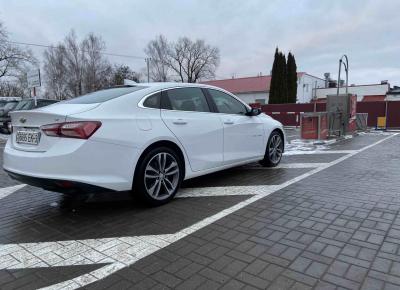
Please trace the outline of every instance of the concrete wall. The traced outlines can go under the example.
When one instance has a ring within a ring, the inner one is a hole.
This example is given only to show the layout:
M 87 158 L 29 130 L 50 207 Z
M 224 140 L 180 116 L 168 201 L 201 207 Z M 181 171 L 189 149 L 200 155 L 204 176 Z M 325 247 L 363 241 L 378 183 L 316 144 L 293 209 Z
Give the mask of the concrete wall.
M 352 94 L 356 94 L 357 96 L 357 101 L 362 101 L 363 97 L 367 95 L 386 95 L 389 89 L 389 84 L 377 84 L 375 85 L 371 85 L 349 86 L 348 88 L 348 92 Z M 324 98 L 328 95 L 336 94 L 337 92 L 337 88 L 322 88 L 320 89 L 316 89 L 316 97 L 319 98 Z M 343 88 L 340 88 L 340 93 L 345 93 L 345 87 L 341 87 Z
M 324 88 L 325 86 L 325 82 L 324 80 L 307 74 L 303 74 L 298 80 L 297 95 L 297 103 L 307 103 L 311 101 L 313 97 L 313 92 L 315 88 Z
M 265 104 L 268 104 L 269 94 L 268 92 L 257 92 L 253 93 L 236 93 L 235 95 L 241 99 L 243 101 L 248 104 L 257 102 L 256 101 L 256 100 L 261 99 L 265 100 Z

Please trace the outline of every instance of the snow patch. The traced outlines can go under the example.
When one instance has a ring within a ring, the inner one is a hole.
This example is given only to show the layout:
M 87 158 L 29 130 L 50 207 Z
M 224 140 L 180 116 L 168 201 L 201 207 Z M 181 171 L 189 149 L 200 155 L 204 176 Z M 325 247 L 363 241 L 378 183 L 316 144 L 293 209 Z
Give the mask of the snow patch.
M 316 142 L 315 140 L 314 140 L 295 139 L 286 144 L 285 149 L 284 155 L 292 155 L 307 154 L 311 154 L 320 151 L 328 150 L 329 148 L 329 144 Z
M 370 135 L 374 136 L 379 135 L 386 136 L 393 135 L 396 131 L 397 130 L 390 131 L 374 130 L 370 131 L 364 132 L 359 132 L 358 135 L 367 135 L 372 136 Z

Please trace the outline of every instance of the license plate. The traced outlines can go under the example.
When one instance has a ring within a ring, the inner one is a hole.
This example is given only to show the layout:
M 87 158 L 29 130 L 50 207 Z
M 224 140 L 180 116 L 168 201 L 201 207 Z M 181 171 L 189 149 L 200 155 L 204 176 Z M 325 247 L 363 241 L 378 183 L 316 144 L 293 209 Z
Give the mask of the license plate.
M 27 144 L 34 145 L 38 145 L 40 140 L 40 132 L 28 131 L 17 131 L 16 136 L 16 142 L 20 144 Z

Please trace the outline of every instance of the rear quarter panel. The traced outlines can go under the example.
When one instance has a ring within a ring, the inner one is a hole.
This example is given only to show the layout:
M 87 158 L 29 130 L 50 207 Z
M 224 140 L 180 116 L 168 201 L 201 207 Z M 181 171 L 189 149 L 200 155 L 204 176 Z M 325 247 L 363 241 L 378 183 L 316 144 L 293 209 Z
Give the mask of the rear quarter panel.
M 131 162 L 132 166 L 126 169 L 133 176 L 136 163 L 143 151 L 152 144 L 158 141 L 170 141 L 176 144 L 183 152 L 186 171 L 190 170 L 186 153 L 183 147 L 168 128 L 165 125 L 160 116 L 160 109 L 144 108 L 138 107 L 138 104 L 143 97 L 121 98 L 103 103 L 94 109 L 83 113 L 69 115 L 65 121 L 92 120 L 97 120 L 102 122 L 102 126 L 90 138 L 92 141 L 108 143 L 126 147 L 127 151 L 134 155 Z M 113 157 L 104 156 L 105 159 Z

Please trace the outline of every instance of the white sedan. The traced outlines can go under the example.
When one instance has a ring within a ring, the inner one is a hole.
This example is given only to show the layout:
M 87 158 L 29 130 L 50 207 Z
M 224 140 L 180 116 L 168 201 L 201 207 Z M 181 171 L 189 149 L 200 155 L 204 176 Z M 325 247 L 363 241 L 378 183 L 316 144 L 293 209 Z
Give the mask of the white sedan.
M 141 84 L 109 88 L 32 111 L 18 111 L 11 113 L 13 132 L 6 145 L 4 152 L 4 168 L 10 176 L 25 183 L 49 190 L 70 194 L 89 193 L 101 191 L 130 191 L 152 205 L 164 204 L 173 198 L 183 180 L 248 163 L 258 161 L 265 166 L 276 166 L 280 162 L 284 148 L 285 135 L 281 123 L 262 113 L 259 109 L 251 108 L 229 92 L 211 86 L 196 84 L 164 83 L 144 83 Z

